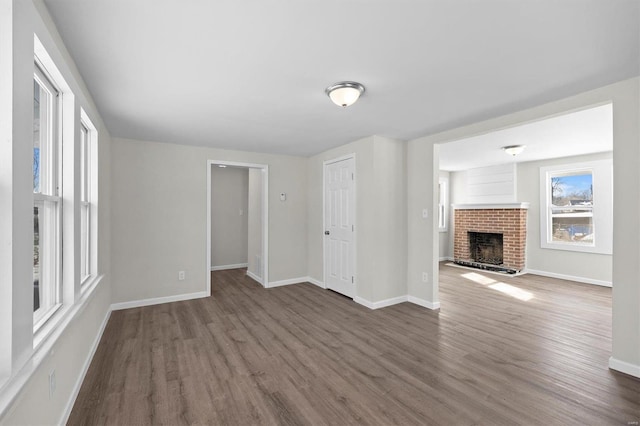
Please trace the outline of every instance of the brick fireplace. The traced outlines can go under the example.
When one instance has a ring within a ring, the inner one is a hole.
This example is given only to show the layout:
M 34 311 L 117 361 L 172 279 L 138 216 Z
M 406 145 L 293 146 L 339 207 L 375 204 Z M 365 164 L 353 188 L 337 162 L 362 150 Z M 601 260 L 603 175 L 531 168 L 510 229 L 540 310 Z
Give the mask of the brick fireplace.
M 512 204 L 478 205 L 454 205 L 454 262 L 482 268 L 502 270 L 512 273 L 520 272 L 525 268 L 526 224 L 528 203 L 510 203 Z M 481 257 L 478 253 L 498 253 L 501 250 L 502 259 L 494 256 L 495 260 L 487 261 Z M 478 249 L 475 242 L 478 238 L 478 234 L 485 234 L 492 237 L 481 238 L 485 245 Z M 500 241 L 503 247 L 489 247 L 490 241 Z M 472 242 L 475 244 L 472 250 Z

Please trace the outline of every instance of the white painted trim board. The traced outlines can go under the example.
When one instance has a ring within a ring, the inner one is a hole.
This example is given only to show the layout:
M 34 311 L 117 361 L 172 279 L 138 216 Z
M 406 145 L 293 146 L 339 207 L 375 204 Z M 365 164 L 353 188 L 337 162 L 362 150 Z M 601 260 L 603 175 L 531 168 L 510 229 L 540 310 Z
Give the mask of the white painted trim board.
M 560 279 L 595 285 L 607 287 L 612 287 L 612 282 L 608 281 L 591 279 L 590 278 L 561 274 L 550 272 L 543 271 L 530 269 L 525 269 L 523 273 L 528 273 L 541 276 Z
M 618 371 L 635 377 L 640 378 L 640 365 L 633 364 L 623 361 L 617 359 L 613 357 L 609 357 L 609 368 Z
M 112 311 L 120 310 L 153 305 L 181 301 L 189 300 L 207 297 L 209 296 L 208 291 L 203 291 L 199 292 L 189 293 L 169 296 L 136 300 L 132 301 L 115 303 L 110 306 Z
M 244 268 L 248 267 L 248 263 L 239 263 L 237 264 L 221 265 L 217 266 L 213 266 L 211 267 L 211 271 L 227 270 L 234 269 Z

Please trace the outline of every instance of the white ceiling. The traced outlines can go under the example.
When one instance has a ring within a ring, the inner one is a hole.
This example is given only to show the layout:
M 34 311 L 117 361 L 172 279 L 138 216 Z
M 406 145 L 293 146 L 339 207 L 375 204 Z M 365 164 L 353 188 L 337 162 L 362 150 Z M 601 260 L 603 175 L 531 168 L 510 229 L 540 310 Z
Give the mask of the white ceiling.
M 613 150 L 613 121 L 612 104 L 602 106 L 571 113 L 515 127 L 489 133 L 440 145 L 440 170 L 456 171 L 501 164 L 532 161 L 609 151 Z M 525 145 L 525 151 L 514 157 L 505 153 L 502 148 L 511 145 Z
M 373 134 L 404 141 L 547 102 L 640 74 L 640 2 L 634 0 L 286 0 L 44 0 L 111 133 L 118 137 L 307 156 Z M 368 89 L 359 102 L 346 110 L 333 105 L 323 91 L 328 86 L 340 80 L 356 80 Z

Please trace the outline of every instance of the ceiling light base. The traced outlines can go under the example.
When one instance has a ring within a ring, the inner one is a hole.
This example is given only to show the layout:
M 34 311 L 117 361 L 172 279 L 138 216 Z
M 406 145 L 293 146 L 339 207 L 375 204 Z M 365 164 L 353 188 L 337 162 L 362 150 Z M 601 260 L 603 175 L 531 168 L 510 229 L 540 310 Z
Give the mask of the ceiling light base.
M 343 107 L 347 107 L 355 103 L 365 91 L 365 89 L 363 85 L 359 83 L 350 81 L 342 81 L 334 84 L 326 88 L 325 92 L 336 105 Z

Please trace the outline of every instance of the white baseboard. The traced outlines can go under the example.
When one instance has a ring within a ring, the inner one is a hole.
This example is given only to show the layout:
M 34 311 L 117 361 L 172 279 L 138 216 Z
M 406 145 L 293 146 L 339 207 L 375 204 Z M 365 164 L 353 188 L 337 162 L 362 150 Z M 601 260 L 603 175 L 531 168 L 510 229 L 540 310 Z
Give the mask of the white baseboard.
M 455 259 L 452 257 L 444 256 L 446 257 L 440 257 L 439 260 L 440 262 L 445 261 L 452 261 Z
M 543 271 L 530 269 L 525 269 L 525 273 L 560 279 L 573 281 L 583 283 L 601 286 L 608 287 L 612 287 L 612 282 L 608 281 L 598 280 L 582 277 L 574 276 Z
M 436 310 L 440 309 L 440 302 L 432 302 L 422 299 L 409 295 L 408 298 L 408 302 L 427 308 L 431 310 Z
M 111 307 L 107 312 L 103 321 L 95 338 L 89 353 L 84 363 L 80 374 L 74 386 L 70 397 L 66 406 L 59 424 L 63 425 L 67 423 L 68 420 L 80 390 L 99 344 L 111 315 Z
M 213 266 L 211 267 L 211 271 L 227 270 L 232 269 L 244 268 L 248 267 L 248 263 L 240 263 L 238 264 L 231 264 L 227 265 Z
M 369 301 L 363 298 L 356 296 L 353 300 L 357 303 L 369 308 L 370 309 L 378 309 L 386 307 L 405 302 L 407 301 L 407 295 L 397 297 L 374 302 Z
M 199 292 L 162 297 L 138 300 L 126 302 L 115 303 L 111 305 L 111 310 L 119 310 L 154 305 L 173 302 L 182 301 L 206 297 L 208 297 L 207 291 Z
M 317 286 L 321 288 L 326 289 L 326 288 L 325 284 L 321 281 L 311 277 L 306 277 L 308 282 Z
M 640 378 L 640 365 L 633 364 L 610 357 L 609 360 L 609 368 L 618 371 L 635 377 Z
M 307 282 L 309 278 L 309 277 L 304 276 L 306 277 L 301 277 L 283 280 L 269 282 L 268 288 L 269 287 L 270 288 L 288 285 L 302 283 Z
M 246 275 L 250 278 L 254 280 L 260 284 L 264 286 L 264 285 L 261 278 L 252 272 L 247 270 Z

